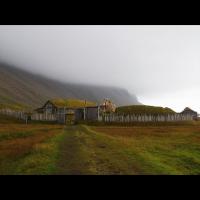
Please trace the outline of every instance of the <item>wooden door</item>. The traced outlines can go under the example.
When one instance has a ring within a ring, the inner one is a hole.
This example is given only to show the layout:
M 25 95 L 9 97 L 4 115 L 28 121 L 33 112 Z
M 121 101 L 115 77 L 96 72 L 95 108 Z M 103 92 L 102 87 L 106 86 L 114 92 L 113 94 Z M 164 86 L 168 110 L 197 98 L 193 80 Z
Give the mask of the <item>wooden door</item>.
M 69 113 L 71 114 L 66 114 L 65 120 L 66 118 L 66 123 L 67 125 L 71 125 L 75 123 L 75 114 L 73 113 Z

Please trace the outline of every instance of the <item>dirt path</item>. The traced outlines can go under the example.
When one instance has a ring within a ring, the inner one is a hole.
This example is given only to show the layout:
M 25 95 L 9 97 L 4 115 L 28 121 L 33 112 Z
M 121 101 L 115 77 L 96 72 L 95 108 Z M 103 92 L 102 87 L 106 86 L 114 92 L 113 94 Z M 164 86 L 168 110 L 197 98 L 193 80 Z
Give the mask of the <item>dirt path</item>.
M 60 159 L 58 163 L 58 174 L 75 174 L 73 175 L 80 174 L 91 174 L 93 162 L 91 159 L 94 156 L 93 153 L 89 147 L 88 138 L 87 133 L 80 127 L 76 126 L 66 127 L 65 130 L 66 134 L 64 139 L 61 144 L 61 154 Z
M 73 126 L 65 128 L 65 135 L 64 139 L 61 144 L 60 149 L 60 157 L 59 161 L 57 165 L 57 174 L 62 174 L 71 175 L 69 174 L 77 175 L 100 174 L 137 174 L 137 169 L 132 167 L 129 163 L 126 156 L 125 156 L 124 152 L 121 152 L 120 144 L 116 141 L 105 135 L 96 133 L 91 131 L 88 127 L 82 126 Z

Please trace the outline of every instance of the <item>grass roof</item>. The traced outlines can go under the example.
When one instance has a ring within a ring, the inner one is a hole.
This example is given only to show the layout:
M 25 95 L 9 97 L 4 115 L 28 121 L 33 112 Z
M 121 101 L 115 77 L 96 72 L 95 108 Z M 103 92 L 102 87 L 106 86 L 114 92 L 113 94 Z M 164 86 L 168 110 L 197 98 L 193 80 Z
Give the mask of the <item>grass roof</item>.
M 73 108 L 84 107 L 94 106 L 98 105 L 94 102 L 82 100 L 76 99 L 54 99 L 49 101 L 55 105 L 55 106 L 60 107 L 68 107 Z
M 116 109 L 116 113 L 121 114 L 173 114 L 176 112 L 169 108 L 158 107 L 154 106 L 140 105 L 133 105 L 131 106 L 125 106 L 119 107 Z

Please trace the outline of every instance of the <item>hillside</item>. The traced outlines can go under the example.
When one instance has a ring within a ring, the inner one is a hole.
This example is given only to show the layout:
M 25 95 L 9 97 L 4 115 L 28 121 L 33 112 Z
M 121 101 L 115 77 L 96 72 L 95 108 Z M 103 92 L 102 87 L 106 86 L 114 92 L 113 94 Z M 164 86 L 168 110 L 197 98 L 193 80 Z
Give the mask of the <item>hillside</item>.
M 33 108 L 42 106 L 41 105 L 49 99 L 60 98 L 71 98 L 86 99 L 90 101 L 99 102 L 104 98 L 109 98 L 113 100 L 117 105 L 122 105 L 139 104 L 136 97 L 131 95 L 125 90 L 120 88 L 89 85 L 78 84 L 72 83 L 64 83 L 44 77 L 40 75 L 33 74 L 29 72 L 4 64 L 0 64 L 0 106 L 15 107 L 29 106 Z
M 154 106 L 140 105 L 133 105 L 131 106 L 122 106 L 117 108 L 116 111 L 117 113 L 122 114 L 168 114 L 175 113 L 172 109 L 168 108 L 158 107 Z

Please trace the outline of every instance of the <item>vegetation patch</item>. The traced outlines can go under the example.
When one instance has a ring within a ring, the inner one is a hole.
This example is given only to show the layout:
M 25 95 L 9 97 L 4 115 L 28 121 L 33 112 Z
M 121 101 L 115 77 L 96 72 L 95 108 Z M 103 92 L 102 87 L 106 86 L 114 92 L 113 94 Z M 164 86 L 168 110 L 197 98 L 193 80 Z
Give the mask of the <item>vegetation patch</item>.
M 56 163 L 59 157 L 60 152 L 59 151 L 59 145 L 63 137 L 63 133 L 61 130 L 60 132 L 53 137 L 52 137 L 48 139 L 44 142 L 36 144 L 33 148 L 29 154 L 19 161 L 17 165 L 16 172 L 18 174 L 34 174 L 41 175 L 56 174 L 57 172 Z
M 0 132 L 0 174 L 50 174 L 54 172 L 54 165 L 55 167 L 57 157 L 59 153 L 58 149 L 59 145 L 59 141 L 62 137 L 63 133 L 63 126 L 55 125 L 48 125 L 40 124 L 28 125 L 17 123 L 12 123 L 8 124 L 0 124 L 1 127 Z
M 30 131 L 26 131 L 28 132 L 13 132 L 15 133 L 11 132 L 5 132 L 0 134 L 0 141 L 5 140 L 9 140 L 17 138 L 24 138 L 28 137 L 32 135 L 32 132 Z
M 164 114 L 173 114 L 176 112 L 169 108 L 167 108 L 159 107 L 143 105 L 134 105 L 130 106 L 127 106 L 117 107 L 116 112 L 118 114 L 147 114 L 153 115 Z
M 13 117 L 0 114 L 0 123 L 1 125 L 8 124 L 16 123 L 17 124 L 22 123 L 24 122 Z
M 200 139 L 200 125 L 196 124 L 196 126 L 184 126 L 180 127 L 176 126 L 172 127 L 110 127 L 92 127 L 95 131 L 112 137 L 125 144 L 121 150 L 130 162 L 134 160 L 135 161 L 130 164 L 140 166 L 140 174 L 200 174 L 200 147 L 199 143 Z
M 140 168 L 139 163 L 135 163 L 135 165 L 131 165 L 132 160 L 129 160 L 127 156 L 124 151 L 124 143 L 115 138 L 93 131 L 89 127 L 85 126 L 74 126 L 70 127 L 67 127 L 65 131 L 65 138 L 62 143 L 60 151 L 61 151 L 60 158 L 57 166 L 57 170 L 58 174 L 63 174 L 88 175 L 98 175 L 103 174 L 107 175 L 118 174 L 139 174 Z
M 95 106 L 96 104 L 95 102 L 85 101 L 86 100 L 72 99 L 54 99 L 49 102 L 52 102 L 55 106 L 62 107 L 69 107 L 74 108 L 78 107 L 91 106 Z
M 17 103 L 0 103 L 0 109 L 10 109 L 16 111 L 18 111 L 30 109 L 30 107 L 28 107 L 28 106 Z
M 180 126 L 175 125 L 171 126 L 165 125 L 161 126 L 141 125 L 125 127 L 126 126 L 110 126 L 101 124 L 101 126 L 77 125 L 64 127 L 59 125 L 49 124 L 23 124 L 11 121 L 10 124 L 6 123 L 0 123 L 0 174 L 70 174 L 81 175 L 90 174 L 99 175 L 103 174 L 108 175 L 113 175 L 156 174 L 200 174 L 200 122 L 195 122 L 192 124 L 183 124 Z

